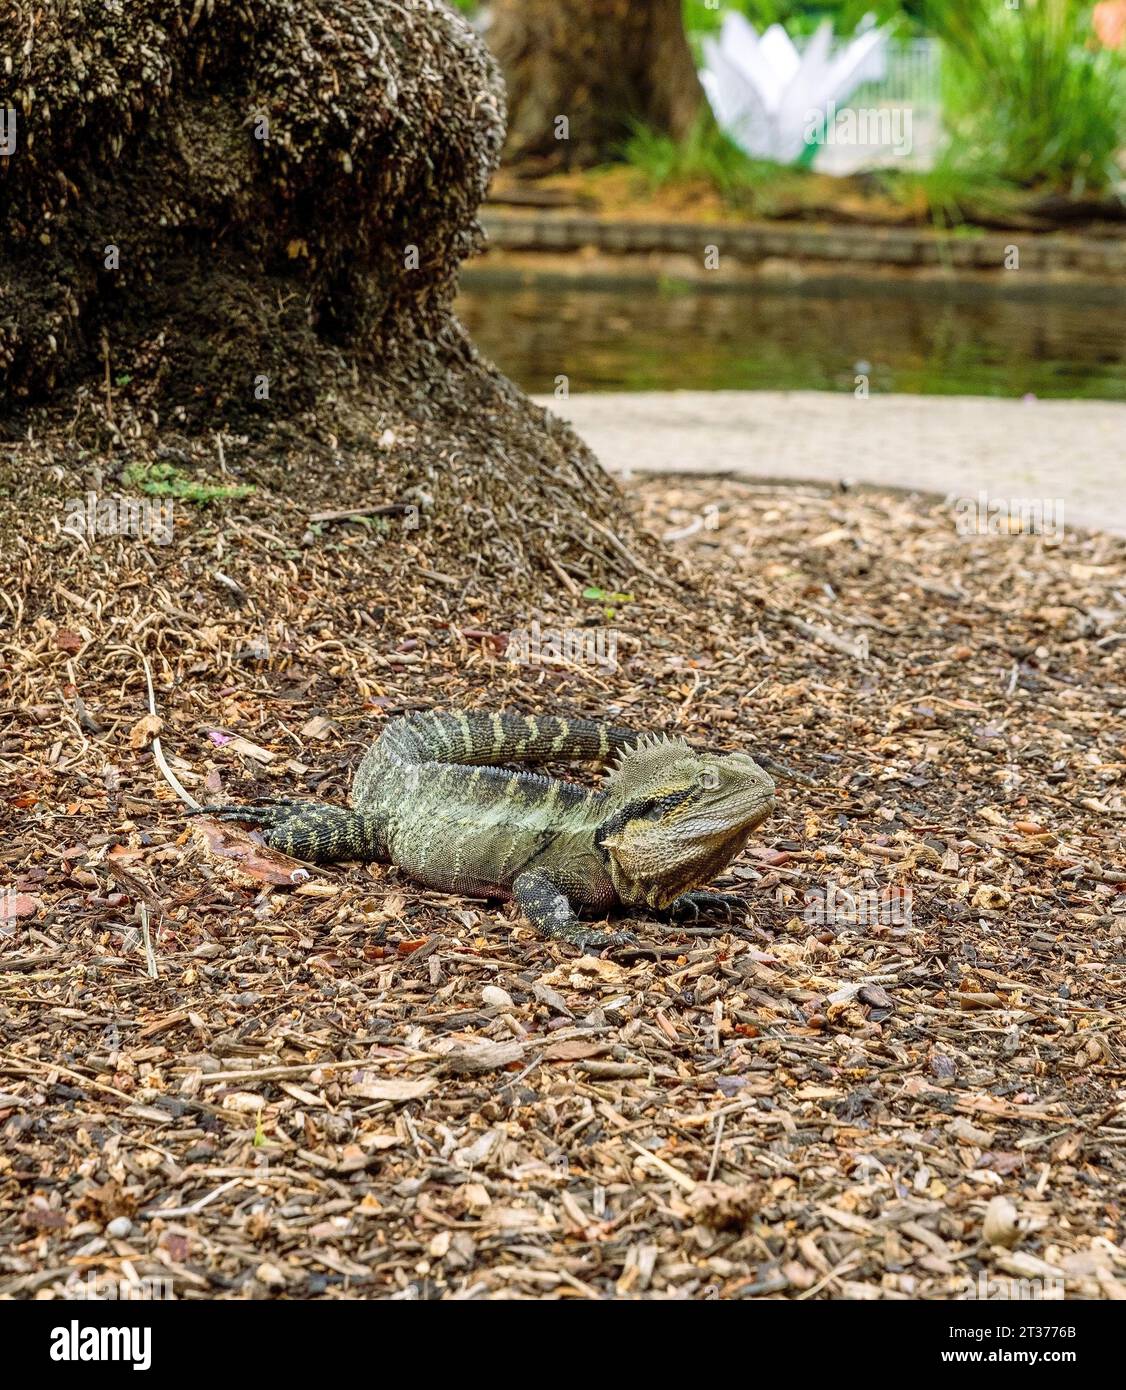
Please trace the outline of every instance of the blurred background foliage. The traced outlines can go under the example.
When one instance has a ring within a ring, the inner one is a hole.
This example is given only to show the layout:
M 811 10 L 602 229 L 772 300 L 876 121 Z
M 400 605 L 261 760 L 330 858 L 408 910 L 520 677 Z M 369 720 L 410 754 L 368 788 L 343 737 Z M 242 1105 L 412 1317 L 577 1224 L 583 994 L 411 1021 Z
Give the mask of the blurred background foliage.
M 970 209 L 990 216 L 1030 192 L 1076 199 L 1122 194 L 1126 142 L 1126 44 L 1112 48 L 1096 36 L 1095 5 L 1081 0 L 880 0 L 728 0 L 683 0 L 684 28 L 697 57 L 701 39 L 718 31 L 728 10 L 738 10 L 760 29 L 778 22 L 799 43 L 827 19 L 839 37 L 851 35 L 869 16 L 888 28 L 894 42 L 931 40 L 940 51 L 941 133 L 931 157 L 919 165 L 873 171 L 871 183 L 893 199 L 947 225 L 966 220 Z M 637 171 L 648 189 L 700 185 L 712 190 L 731 210 L 767 212 L 770 199 L 792 194 L 798 172 L 750 158 L 720 131 L 705 109 L 695 129 L 674 134 L 629 120 L 616 157 Z M 488 34 L 489 7 L 467 0 L 457 3 Z M 1126 0 L 1105 0 L 1100 9 L 1126 8 Z
M 799 49 L 826 19 L 844 42 L 870 17 L 889 29 L 888 59 L 841 106 L 912 113 L 914 147 L 908 159 L 876 149 L 844 151 L 852 165 L 820 157 L 785 165 L 750 156 L 719 128 L 701 91 L 694 117 L 678 130 L 623 106 L 619 128 L 593 159 L 550 147 L 524 163 L 510 155 L 493 188 L 501 204 L 592 209 L 608 219 L 709 223 L 770 219 L 862 226 L 934 226 L 958 238 L 1062 230 L 1114 241 L 1126 223 L 1126 0 L 821 0 L 719 0 L 629 0 L 630 8 L 679 23 L 698 67 L 728 12 L 739 11 L 759 30 L 781 23 Z M 673 269 L 654 295 L 614 281 L 606 269 L 575 285 L 572 273 L 515 284 L 485 266 L 479 288 L 463 292 L 459 311 L 476 341 L 529 390 L 552 392 L 562 336 L 570 346 L 572 390 L 777 389 L 849 390 L 858 370 L 871 371 L 874 391 L 1126 399 L 1126 344 L 1121 331 L 1121 301 L 1100 287 L 1081 297 L 1072 286 L 1056 293 L 970 284 L 962 291 L 891 275 L 865 276 L 844 265 L 814 286 L 761 285 L 743 294 L 679 282 Z M 545 110 L 570 113 L 574 130 L 615 91 L 597 70 L 634 51 L 614 26 L 627 0 L 493 0 L 493 40 L 504 8 L 519 6 L 531 85 L 539 90 L 545 63 L 578 55 L 535 115 L 542 126 Z M 464 3 L 488 39 L 490 8 Z
M 1126 49 L 1113 49 L 1098 43 L 1093 23 L 1093 6 L 1068 0 L 1028 0 L 1013 10 L 995 0 L 959 0 L 955 3 L 930 3 L 926 13 L 929 24 L 943 43 L 944 108 L 951 149 L 965 167 L 981 167 L 1022 186 L 1045 184 L 1077 195 L 1110 187 L 1122 176 L 1116 157 L 1126 141 Z

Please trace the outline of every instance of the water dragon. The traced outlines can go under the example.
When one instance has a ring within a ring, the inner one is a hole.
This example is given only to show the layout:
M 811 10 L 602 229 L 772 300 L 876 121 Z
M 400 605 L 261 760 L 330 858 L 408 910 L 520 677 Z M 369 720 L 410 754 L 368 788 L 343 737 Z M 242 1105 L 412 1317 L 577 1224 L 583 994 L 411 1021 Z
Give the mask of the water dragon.
M 369 748 L 353 778 L 350 809 L 307 800 L 202 807 L 201 813 L 254 826 L 271 847 L 307 862 L 365 861 L 391 863 L 424 885 L 460 895 L 515 899 L 528 921 L 542 933 L 587 948 L 632 942 L 628 933 L 595 931 L 578 916 L 584 910 L 604 915 L 616 908 L 643 908 L 672 917 L 745 914 L 745 904 L 737 896 L 701 890 L 740 853 L 750 834 L 775 808 L 775 783 L 762 767 L 745 753 L 695 752 L 683 738 L 638 733 L 583 719 L 490 713 L 430 711 L 394 719 Z M 597 790 L 504 765 L 557 761 L 614 760 L 606 779 Z

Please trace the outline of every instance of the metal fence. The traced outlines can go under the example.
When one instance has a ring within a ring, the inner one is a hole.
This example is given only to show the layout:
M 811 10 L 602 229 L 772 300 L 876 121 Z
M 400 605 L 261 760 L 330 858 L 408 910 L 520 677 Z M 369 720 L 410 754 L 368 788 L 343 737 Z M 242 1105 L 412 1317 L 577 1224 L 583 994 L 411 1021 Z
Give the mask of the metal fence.
M 941 45 L 935 39 L 921 38 L 888 43 L 884 53 L 873 57 L 871 73 L 865 72 L 865 81 L 849 101 L 854 104 L 883 102 L 913 106 L 917 109 L 938 109 L 941 105 Z
M 849 106 L 888 104 L 908 105 L 921 110 L 937 110 L 941 105 L 941 44 L 931 37 L 890 41 L 870 57 L 862 73 L 862 83 L 849 99 Z M 829 52 L 835 57 L 852 40 L 837 37 L 832 44 Z M 811 40 L 807 37 L 795 40 L 796 47 L 802 52 Z
M 889 41 L 870 57 L 862 71 L 862 80 L 846 100 L 835 107 L 838 121 L 850 113 L 893 112 L 910 121 L 909 149 L 895 151 L 862 141 L 830 144 L 818 151 L 813 166 L 822 172 L 843 175 L 863 168 L 889 164 L 903 167 L 926 168 L 933 164 L 942 142 L 941 45 L 936 39 L 923 38 Z M 834 56 L 849 40 L 835 40 L 830 50 Z M 800 51 L 807 40 L 796 42 Z

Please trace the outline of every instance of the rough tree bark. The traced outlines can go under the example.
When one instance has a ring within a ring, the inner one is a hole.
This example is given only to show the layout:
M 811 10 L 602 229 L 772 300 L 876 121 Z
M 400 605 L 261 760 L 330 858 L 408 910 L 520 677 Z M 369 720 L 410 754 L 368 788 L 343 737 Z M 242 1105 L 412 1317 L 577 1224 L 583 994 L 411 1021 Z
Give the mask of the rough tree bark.
M 30 411 L 39 437 L 61 421 L 84 446 L 117 461 L 145 445 L 186 447 L 225 428 L 246 438 L 256 481 L 332 497 L 332 468 L 367 464 L 373 493 L 392 501 L 415 488 L 433 499 L 434 533 L 479 566 L 512 572 L 571 570 L 576 578 L 623 558 L 603 534 L 633 535 L 617 490 L 574 434 L 539 410 L 477 354 L 452 312 L 459 263 L 480 241 L 476 214 L 504 139 L 504 92 L 497 65 L 466 22 L 440 4 L 401 6 L 378 0 L 52 0 L 11 0 L 0 30 L 4 104 L 17 110 L 15 142 L 0 147 L 0 433 L 28 438 Z
M 613 159 L 630 132 L 631 121 L 639 121 L 682 140 L 703 110 L 704 98 L 682 24 L 681 0 L 494 0 L 488 39 L 503 68 L 509 96 L 509 130 L 506 157 L 512 163 L 538 161 L 549 167 L 580 167 Z M 559 117 L 567 118 L 568 138 L 560 138 Z

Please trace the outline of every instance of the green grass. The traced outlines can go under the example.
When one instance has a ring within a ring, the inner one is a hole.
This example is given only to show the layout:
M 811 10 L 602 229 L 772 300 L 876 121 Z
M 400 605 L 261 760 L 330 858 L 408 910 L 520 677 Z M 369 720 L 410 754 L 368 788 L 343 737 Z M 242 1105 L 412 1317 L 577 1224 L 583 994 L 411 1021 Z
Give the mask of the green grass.
M 982 217 L 999 217 L 1017 208 L 1020 191 L 987 163 L 961 160 L 948 148 L 930 170 L 883 170 L 876 176 L 879 183 L 894 200 L 907 207 L 925 214 L 935 226 L 944 229 L 967 230 L 967 225 Z
M 944 42 L 943 68 L 948 127 L 959 164 L 988 167 L 1011 182 L 1025 186 L 1049 186 L 1074 196 L 1106 190 L 1121 176 L 1117 156 L 1126 132 L 1126 54 L 1099 48 L 1092 39 L 1091 4 L 1070 0 L 1025 0 L 1018 9 L 1009 9 L 999 0 L 933 0 L 927 12 L 932 27 Z
M 249 484 L 222 484 L 186 476 L 172 464 L 162 463 L 145 464 L 137 463 L 128 466 L 123 473 L 123 483 L 151 496 L 171 498 L 201 505 L 206 505 L 216 501 L 245 498 L 254 492 L 254 486 Z
M 705 113 L 683 142 L 639 123 L 623 146 L 622 155 L 626 163 L 640 174 L 650 188 L 703 183 L 712 189 L 734 208 L 747 208 L 758 199 L 801 177 L 802 173 L 770 161 L 752 159 L 718 128 L 709 113 Z

